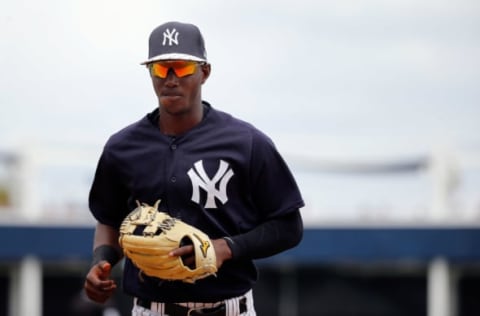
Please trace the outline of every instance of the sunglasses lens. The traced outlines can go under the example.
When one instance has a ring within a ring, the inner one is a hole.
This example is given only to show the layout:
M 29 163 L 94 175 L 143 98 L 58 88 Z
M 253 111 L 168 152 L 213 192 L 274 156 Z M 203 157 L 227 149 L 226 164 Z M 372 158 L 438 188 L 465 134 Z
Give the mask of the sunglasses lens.
M 175 73 L 178 77 L 184 77 L 190 75 L 194 73 L 196 69 L 196 63 L 194 62 L 179 62 L 177 65 L 173 66 Z
M 166 67 L 159 63 L 155 63 L 150 66 L 151 74 L 157 77 L 162 78 L 166 78 L 168 73 L 168 67 Z
M 165 79 L 167 77 L 170 67 L 174 71 L 177 77 L 181 78 L 192 74 L 195 72 L 197 63 L 188 61 L 170 61 L 166 62 L 161 62 L 153 63 L 150 68 L 152 75 L 161 78 Z

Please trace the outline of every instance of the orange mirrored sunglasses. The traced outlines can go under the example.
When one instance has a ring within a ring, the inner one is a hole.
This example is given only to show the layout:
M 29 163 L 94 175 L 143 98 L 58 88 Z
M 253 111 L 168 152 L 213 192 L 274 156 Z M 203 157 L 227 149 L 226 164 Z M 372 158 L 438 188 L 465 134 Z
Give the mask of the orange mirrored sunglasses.
M 176 76 L 180 78 L 190 75 L 194 73 L 199 63 L 192 61 L 160 61 L 148 65 L 149 68 L 152 75 L 164 79 L 167 77 L 169 69 L 173 69 Z

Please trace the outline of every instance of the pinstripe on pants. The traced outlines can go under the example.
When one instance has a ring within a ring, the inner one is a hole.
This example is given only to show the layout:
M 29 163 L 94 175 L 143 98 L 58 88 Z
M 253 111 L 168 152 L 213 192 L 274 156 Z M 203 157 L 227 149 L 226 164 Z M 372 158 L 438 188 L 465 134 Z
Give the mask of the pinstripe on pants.
M 254 308 L 252 291 L 251 290 L 245 294 L 237 298 L 227 299 L 227 300 L 215 303 L 178 303 L 180 305 L 188 307 L 192 309 L 199 308 L 211 308 L 216 306 L 224 302 L 226 306 L 226 316 L 257 316 Z M 165 314 L 164 309 L 164 304 L 152 302 L 151 309 L 147 309 L 141 306 L 136 305 L 136 299 L 134 299 L 134 305 L 132 311 L 132 316 L 175 316 Z M 246 297 L 247 312 L 240 314 L 239 311 L 239 302 L 242 297 Z

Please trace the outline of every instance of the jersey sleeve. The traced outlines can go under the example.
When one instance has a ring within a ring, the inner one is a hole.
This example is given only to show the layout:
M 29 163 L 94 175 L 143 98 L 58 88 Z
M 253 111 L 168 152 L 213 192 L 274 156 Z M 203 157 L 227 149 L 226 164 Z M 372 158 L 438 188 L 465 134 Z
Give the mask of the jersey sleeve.
M 128 191 L 121 177 L 120 168 L 116 165 L 114 160 L 109 152 L 107 147 L 105 147 L 98 162 L 94 178 L 89 195 L 89 207 L 92 214 L 100 223 L 117 228 L 119 227 L 124 217 L 128 212 Z
M 297 184 L 294 177 L 287 164 L 276 148 L 273 142 L 266 136 L 262 134 L 257 134 L 253 139 L 252 143 L 251 168 L 251 178 L 252 194 L 254 202 L 260 212 L 262 212 L 262 217 L 266 219 L 284 215 L 296 210 L 304 206 L 304 202 Z

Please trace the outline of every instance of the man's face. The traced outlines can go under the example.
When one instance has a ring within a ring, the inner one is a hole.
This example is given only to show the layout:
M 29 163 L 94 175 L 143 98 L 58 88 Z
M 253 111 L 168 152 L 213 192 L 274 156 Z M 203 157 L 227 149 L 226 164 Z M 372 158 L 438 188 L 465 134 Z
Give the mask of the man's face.
M 154 63 L 149 65 L 150 72 L 154 89 L 160 103 L 162 110 L 172 115 L 181 115 L 189 112 L 192 108 L 201 104 L 201 85 L 205 82 L 209 75 L 210 71 L 210 65 L 193 62 L 177 60 Z

